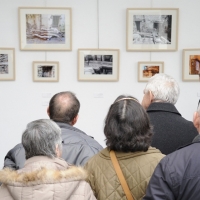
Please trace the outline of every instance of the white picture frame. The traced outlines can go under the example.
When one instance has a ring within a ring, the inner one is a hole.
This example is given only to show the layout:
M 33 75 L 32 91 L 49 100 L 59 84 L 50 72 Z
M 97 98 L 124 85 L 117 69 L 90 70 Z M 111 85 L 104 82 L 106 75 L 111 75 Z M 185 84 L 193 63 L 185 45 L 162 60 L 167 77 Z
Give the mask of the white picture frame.
M 1 48 L 0 46 L 0 81 L 11 81 L 15 80 L 15 49 L 13 48 Z
M 62 7 L 62 8 L 37 7 L 19 7 L 18 11 L 19 15 L 19 21 L 20 43 L 20 50 L 42 50 L 49 51 L 53 50 L 66 51 L 72 51 L 72 25 L 71 12 L 71 8 Z
M 164 73 L 164 62 L 158 61 L 142 61 L 138 62 L 138 81 L 141 82 L 146 82 L 153 76 L 158 73 Z
M 183 62 L 182 67 L 183 65 L 182 80 L 185 81 L 200 81 L 200 49 L 183 49 Z
M 179 8 L 127 8 L 126 14 L 127 18 L 126 49 L 128 51 L 177 51 L 178 47 L 178 24 Z
M 33 66 L 32 64 L 33 70 L 33 81 L 36 82 L 58 82 L 59 80 L 59 62 L 55 61 L 33 61 Z
M 81 81 L 118 81 L 119 79 L 119 59 L 120 53 L 119 49 L 78 49 L 78 80 Z

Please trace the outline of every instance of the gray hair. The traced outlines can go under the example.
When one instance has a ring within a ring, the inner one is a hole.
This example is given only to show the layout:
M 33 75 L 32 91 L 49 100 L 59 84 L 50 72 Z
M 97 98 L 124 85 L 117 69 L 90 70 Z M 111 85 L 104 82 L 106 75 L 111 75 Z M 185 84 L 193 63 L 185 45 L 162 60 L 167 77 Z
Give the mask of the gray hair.
M 157 74 L 150 78 L 145 88 L 144 93 L 150 92 L 151 91 L 154 97 L 153 101 L 159 101 L 166 102 L 174 104 L 177 102 L 179 96 L 180 90 L 179 86 L 176 80 L 172 77 L 168 75 L 160 73 L 161 74 Z
M 22 145 L 24 146 L 26 157 L 26 159 L 30 158 L 34 156 L 46 156 L 52 158 L 57 157 L 56 152 L 56 146 L 58 145 L 59 150 L 61 151 L 62 147 L 61 129 L 59 127 L 56 123 L 49 119 L 41 119 L 29 123 L 26 128 L 22 135 Z

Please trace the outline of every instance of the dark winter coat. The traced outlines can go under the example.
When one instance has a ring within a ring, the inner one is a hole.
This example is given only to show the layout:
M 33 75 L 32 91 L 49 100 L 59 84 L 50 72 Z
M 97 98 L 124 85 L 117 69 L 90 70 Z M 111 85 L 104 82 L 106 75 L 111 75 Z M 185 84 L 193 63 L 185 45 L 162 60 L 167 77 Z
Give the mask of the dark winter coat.
M 153 126 L 154 130 L 154 133 L 151 146 L 156 148 L 160 150 L 163 154 L 168 154 L 173 152 L 178 149 L 178 148 L 186 145 L 192 142 L 192 141 L 198 134 L 198 133 L 192 122 L 187 120 L 183 118 L 174 105 L 169 103 L 165 103 L 155 102 L 156 103 L 151 103 L 147 110 L 148 116 L 149 114 L 150 121 Z
M 142 200 L 199 200 L 200 198 L 200 141 L 200 137 L 199 135 L 194 139 L 193 143 L 174 152 L 168 155 L 162 159 L 156 168 L 149 183 L 147 190 L 146 195 Z

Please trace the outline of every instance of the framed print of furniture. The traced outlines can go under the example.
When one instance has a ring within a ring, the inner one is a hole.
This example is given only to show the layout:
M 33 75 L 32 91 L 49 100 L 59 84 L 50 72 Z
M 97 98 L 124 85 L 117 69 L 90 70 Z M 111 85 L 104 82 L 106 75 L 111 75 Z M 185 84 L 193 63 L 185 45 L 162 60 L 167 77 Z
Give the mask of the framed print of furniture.
M 1 48 L 0 46 L 0 81 L 10 81 L 15 80 L 15 49 L 13 48 Z
M 47 62 L 41 61 L 34 61 L 33 64 L 33 81 L 38 82 L 58 82 L 59 78 L 59 62 L 51 61 Z
M 117 49 L 79 49 L 78 52 L 78 80 L 81 81 L 118 81 L 119 77 L 119 50 Z
M 20 7 L 18 11 L 19 13 L 19 20 L 20 42 L 20 50 L 43 50 L 47 51 L 50 50 L 71 51 L 72 47 L 72 31 L 71 8 L 50 8 L 46 7 L 42 8 L 38 7 Z
M 127 20 L 126 50 L 129 51 L 177 51 L 178 45 L 178 18 L 179 10 L 176 8 L 169 8 L 171 9 L 163 8 L 128 8 L 126 12 Z
M 200 81 L 200 49 L 183 49 L 183 65 L 182 63 L 183 69 L 183 81 Z
M 163 73 L 164 71 L 164 62 L 160 62 L 156 61 L 157 62 L 138 62 L 138 81 L 141 82 L 146 82 L 153 76 L 158 73 Z

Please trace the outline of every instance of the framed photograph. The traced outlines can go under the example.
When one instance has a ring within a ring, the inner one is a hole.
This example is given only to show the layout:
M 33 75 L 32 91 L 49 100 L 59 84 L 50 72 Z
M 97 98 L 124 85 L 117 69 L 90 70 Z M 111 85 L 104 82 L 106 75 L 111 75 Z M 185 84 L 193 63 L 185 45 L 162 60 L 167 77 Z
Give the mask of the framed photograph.
M 117 49 L 79 49 L 78 52 L 78 80 L 81 81 L 118 81 L 119 77 L 119 50 Z
M 34 61 L 33 64 L 33 81 L 40 82 L 58 82 L 59 80 L 59 62 L 50 61 L 48 62 L 38 61 Z
M 183 81 L 200 81 L 200 49 L 183 49 Z
M 67 7 L 59 8 L 50 8 L 46 7 L 42 8 L 38 7 L 20 7 L 18 11 L 19 13 L 19 20 L 20 42 L 20 50 L 43 50 L 47 51 L 50 50 L 71 51 L 72 47 L 72 31 L 71 8 L 65 8 Z
M 141 82 L 146 82 L 153 76 L 158 73 L 163 73 L 164 71 L 164 62 L 160 62 L 156 61 L 157 62 L 138 62 L 138 81 Z
M 126 13 L 127 17 L 127 26 L 126 47 L 127 51 L 177 51 L 178 47 L 178 19 L 179 9 L 175 8 L 169 8 L 171 9 L 163 8 L 128 8 Z
M 13 48 L 1 48 L 0 46 L 0 81 L 8 81 L 15 80 L 15 49 Z

